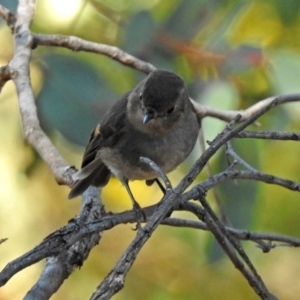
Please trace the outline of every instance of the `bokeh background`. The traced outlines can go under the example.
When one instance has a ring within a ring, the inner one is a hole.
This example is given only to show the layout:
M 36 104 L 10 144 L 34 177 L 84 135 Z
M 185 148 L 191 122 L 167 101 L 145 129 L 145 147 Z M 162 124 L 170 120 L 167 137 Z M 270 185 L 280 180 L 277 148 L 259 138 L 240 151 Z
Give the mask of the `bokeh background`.
M 244 109 L 267 96 L 300 92 L 300 0 L 167 0 L 139 1 L 135 0 L 38 0 L 32 30 L 37 33 L 74 35 L 92 41 L 116 46 L 158 67 L 175 71 L 184 78 L 192 98 L 202 103 L 223 109 Z M 101 55 L 80 52 L 76 53 L 66 49 L 50 47 L 39 47 L 32 52 L 31 76 L 41 123 L 61 153 L 70 164 L 79 167 L 82 154 L 90 133 L 108 107 L 121 95 L 132 87 L 146 75 Z M 68 222 L 80 210 L 80 198 L 70 201 L 66 199 L 70 188 L 57 185 L 50 171 L 34 150 L 23 141 L 16 94 L 13 82 L 7 82 L 0 96 L 0 238 L 9 238 L 0 248 L 0 267 L 37 245 L 44 237 Z M 165 227 L 161 226 L 142 250 L 127 278 L 125 288 L 113 299 L 258 299 L 245 280 L 222 253 L 210 234 L 190 229 Z M 279 187 L 251 182 L 224 183 L 217 190 L 233 226 L 259 231 L 273 232 L 300 237 L 299 215 L 300 211 L 300 194 Z M 70 277 L 51 299 L 86 299 L 109 271 L 134 236 L 131 225 L 122 225 L 105 233 L 101 242 L 91 253 L 85 264 Z M 280 247 L 265 255 L 251 242 L 243 245 L 269 289 L 281 299 L 298 299 L 300 294 L 300 249 Z M 234 145 L 240 155 L 259 170 L 300 182 L 299 142 L 236 140 Z M 276 108 L 260 119 L 260 130 L 300 131 L 300 103 L 295 103 Z M 18 274 L 0 289 L 0 299 L 20 299 L 37 279 L 45 262 L 40 262 Z M 118 180 L 112 180 L 101 194 L 107 210 L 116 212 L 131 209 L 131 202 Z M 13 54 L 13 41 L 9 27 L 0 19 L 0 66 L 6 65 Z M 163 195 L 154 187 L 149 188 L 143 183 L 133 183 L 133 192 L 142 206 L 157 202 Z M 208 118 L 203 123 L 205 139 L 211 141 L 226 123 Z M 197 146 L 192 156 L 170 177 L 175 186 L 201 152 Z M 221 151 L 211 161 L 212 170 L 216 172 L 226 168 L 225 154 Z M 0 0 L 2 4 L 15 12 L 17 0 Z M 197 179 L 197 183 L 208 177 L 204 171 Z M 190 215 L 181 213 L 176 215 L 190 219 Z M 213 197 L 208 195 L 213 206 Z

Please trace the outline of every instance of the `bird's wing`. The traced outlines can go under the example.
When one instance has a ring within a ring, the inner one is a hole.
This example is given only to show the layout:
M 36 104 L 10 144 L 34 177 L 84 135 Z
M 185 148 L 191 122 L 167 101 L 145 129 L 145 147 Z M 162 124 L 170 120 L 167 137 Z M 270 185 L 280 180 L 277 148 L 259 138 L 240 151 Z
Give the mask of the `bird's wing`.
M 101 148 L 102 144 L 102 138 L 100 130 L 100 123 L 92 132 L 87 146 L 84 153 L 81 168 L 83 168 L 84 167 L 93 161 L 96 157 L 97 151 Z
M 107 112 L 104 116 L 102 121 L 92 132 L 87 146 L 84 154 L 82 164 L 82 168 L 91 163 L 97 156 L 98 150 L 102 147 L 111 147 L 115 145 L 120 138 L 124 135 L 125 131 L 125 124 L 127 120 L 126 113 L 129 91 L 113 105 Z
M 84 154 L 81 169 L 72 176 L 75 182 L 69 195 L 69 199 L 75 197 L 83 193 L 90 185 L 99 186 L 105 186 L 109 180 L 111 173 L 107 166 L 103 163 L 101 159 L 97 154 L 102 147 L 113 147 L 124 134 L 127 120 L 126 113 L 128 94 L 127 93 L 113 105 L 111 109 L 107 111 L 102 121 L 92 132 Z

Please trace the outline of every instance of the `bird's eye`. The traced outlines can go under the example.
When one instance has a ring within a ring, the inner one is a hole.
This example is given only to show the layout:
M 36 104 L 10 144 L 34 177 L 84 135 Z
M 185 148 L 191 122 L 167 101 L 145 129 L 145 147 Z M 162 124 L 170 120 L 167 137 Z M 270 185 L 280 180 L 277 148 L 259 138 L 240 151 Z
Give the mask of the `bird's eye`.
M 142 96 L 142 93 L 140 93 L 139 98 L 141 102 L 143 98 Z
M 170 108 L 167 112 L 167 114 L 170 114 L 174 111 L 175 107 Z

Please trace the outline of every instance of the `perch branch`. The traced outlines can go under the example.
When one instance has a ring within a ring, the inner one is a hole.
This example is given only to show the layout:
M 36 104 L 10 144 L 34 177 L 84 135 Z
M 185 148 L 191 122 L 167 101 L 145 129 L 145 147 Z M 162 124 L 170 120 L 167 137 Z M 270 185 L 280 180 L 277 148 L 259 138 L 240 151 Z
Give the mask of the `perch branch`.
M 136 216 L 135 211 L 128 211 L 117 214 L 104 216 L 100 219 L 86 223 L 82 226 L 78 226 L 78 222 L 74 220 L 59 230 L 46 237 L 42 243 L 20 257 L 9 263 L 0 273 L 0 286 L 4 285 L 8 280 L 18 272 L 31 265 L 47 257 L 56 255 L 67 249 L 77 242 L 95 233 L 109 229 L 120 224 L 131 223 L 135 222 Z M 295 247 L 300 247 L 300 240 L 296 238 L 267 233 L 255 233 L 244 230 L 235 229 L 226 227 L 237 239 L 250 240 L 256 242 L 263 240 L 276 241 L 288 244 Z M 225 171 L 203 182 L 202 186 L 207 190 L 221 182 L 235 177 L 236 174 Z M 165 220 L 161 223 L 174 226 L 190 227 L 200 229 L 207 230 L 207 226 L 202 226 L 204 223 L 187 220 L 174 220 L 170 218 Z M 193 189 L 183 195 L 176 201 L 180 203 L 180 209 L 184 209 L 188 199 L 199 197 L 199 188 L 194 187 Z M 154 205 L 143 209 L 148 219 L 157 211 L 159 205 Z
M 233 125 L 242 117 L 238 115 L 230 122 L 216 139 L 197 161 L 189 172 L 174 190 L 166 190 L 166 194 L 160 204 L 154 215 L 152 215 L 147 223 L 143 228 L 143 230 L 139 230 L 135 238 L 120 258 L 116 265 L 97 288 L 91 299 L 109 299 L 116 293 L 123 288 L 125 279 L 128 272 L 142 247 L 147 241 L 156 228 L 164 218 L 176 204 L 176 200 L 193 181 L 198 173 L 201 171 L 209 159 L 216 153 L 218 149 L 237 133 L 245 128 L 252 120 L 250 119 L 245 122 L 236 129 L 232 129 Z
M 123 288 L 126 276 L 142 247 L 148 240 L 154 231 L 159 225 L 170 211 L 173 207 L 175 200 L 179 195 L 176 191 L 172 190 L 169 185 L 169 181 L 165 175 L 163 175 L 162 179 L 167 187 L 165 195 L 154 212 L 150 217 L 146 225 L 141 229 L 139 229 L 136 236 L 117 262 L 115 266 L 104 279 L 97 288 L 91 298 L 92 300 L 99 299 L 109 299 L 121 289 Z M 152 169 L 159 174 L 163 174 L 162 170 L 153 162 L 149 159 L 143 158 L 143 161 L 147 162 Z
M 25 297 L 24 300 L 44 299 L 47 300 L 57 291 L 62 284 L 71 274 L 77 267 L 81 267 L 83 263 L 87 258 L 92 248 L 99 243 L 102 233 L 101 231 L 95 231 L 94 233 L 78 241 L 71 246 L 62 251 L 57 255 L 49 257 L 43 270 L 38 280 Z M 99 192 L 97 188 L 89 188 L 84 194 L 83 196 L 81 212 L 77 218 L 75 218 L 75 222 L 79 228 L 87 223 L 92 223 L 93 221 L 101 219 L 102 215 L 104 212 L 103 204 L 99 201 Z

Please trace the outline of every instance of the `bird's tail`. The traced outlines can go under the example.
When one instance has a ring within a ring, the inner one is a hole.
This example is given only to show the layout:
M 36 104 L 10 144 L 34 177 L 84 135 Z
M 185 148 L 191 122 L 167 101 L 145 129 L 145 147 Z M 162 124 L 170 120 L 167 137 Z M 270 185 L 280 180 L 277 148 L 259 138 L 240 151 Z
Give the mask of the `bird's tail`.
M 75 182 L 69 194 L 68 198 L 71 199 L 78 196 L 84 192 L 88 187 L 92 185 L 98 187 L 105 186 L 108 182 L 110 178 L 111 173 L 107 167 L 100 160 L 96 159 L 89 164 L 84 167 L 73 175 L 72 177 Z

